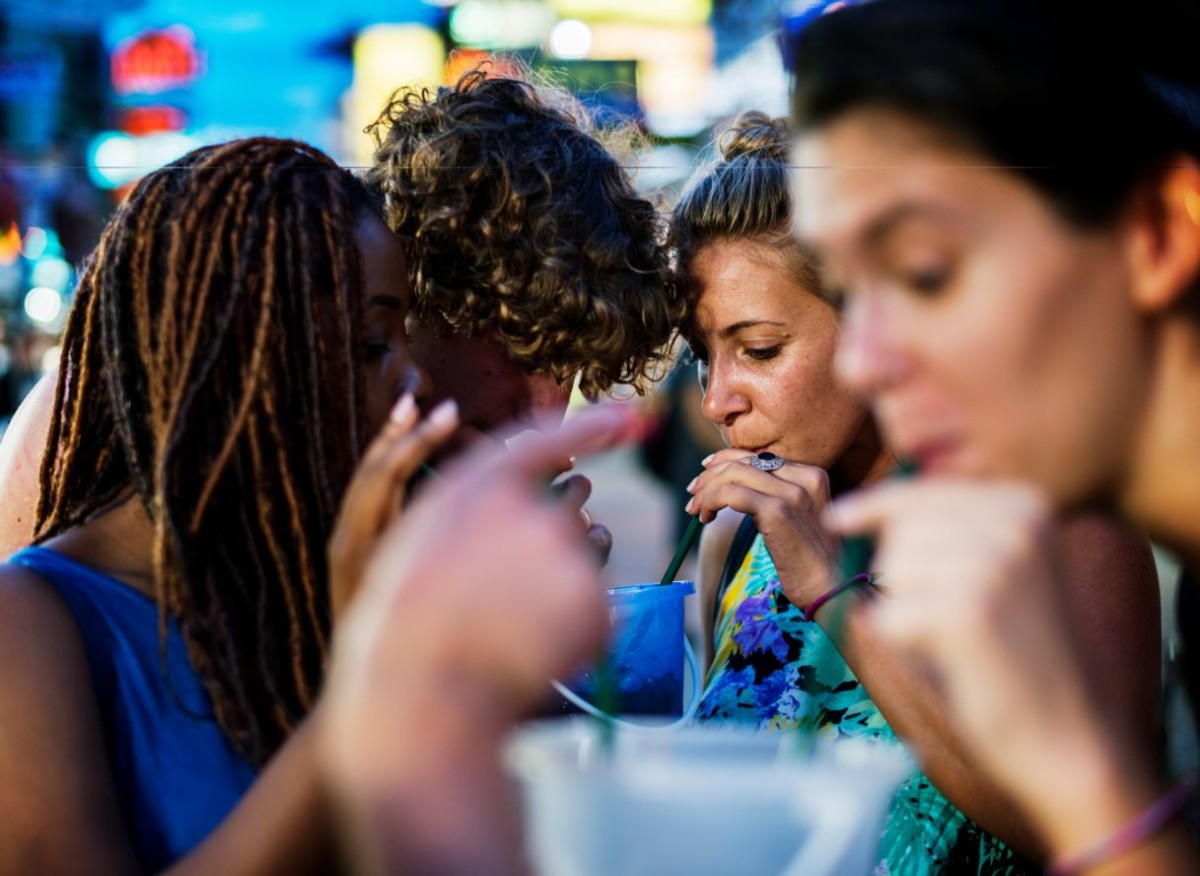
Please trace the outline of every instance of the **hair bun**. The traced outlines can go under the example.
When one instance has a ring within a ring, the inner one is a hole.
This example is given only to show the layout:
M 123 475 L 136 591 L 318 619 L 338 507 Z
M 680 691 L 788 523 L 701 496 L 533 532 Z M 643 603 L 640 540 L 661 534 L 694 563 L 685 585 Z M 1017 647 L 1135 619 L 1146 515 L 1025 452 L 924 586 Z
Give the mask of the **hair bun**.
M 741 113 L 718 137 L 717 144 L 722 159 L 728 162 L 743 156 L 785 162 L 788 156 L 788 135 L 786 119 L 772 118 L 758 109 Z

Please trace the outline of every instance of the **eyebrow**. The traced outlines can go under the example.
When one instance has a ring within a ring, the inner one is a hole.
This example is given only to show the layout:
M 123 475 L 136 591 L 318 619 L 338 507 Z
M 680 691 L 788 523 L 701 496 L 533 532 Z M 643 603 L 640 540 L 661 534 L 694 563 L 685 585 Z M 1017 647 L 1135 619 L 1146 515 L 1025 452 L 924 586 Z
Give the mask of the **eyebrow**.
M 400 297 L 385 295 L 371 295 L 366 301 L 366 306 L 379 306 L 390 309 L 397 312 L 401 312 L 406 308 L 403 301 Z
M 740 332 L 746 329 L 759 326 L 785 327 L 785 323 L 776 321 L 760 320 L 745 320 L 730 325 L 720 330 L 718 336 L 723 339 L 727 339 Z
M 882 240 L 894 231 L 896 227 L 909 220 L 923 218 L 939 218 L 943 212 L 928 205 L 910 202 L 902 202 L 885 211 L 868 225 L 863 234 L 863 240 L 867 246 L 878 246 Z

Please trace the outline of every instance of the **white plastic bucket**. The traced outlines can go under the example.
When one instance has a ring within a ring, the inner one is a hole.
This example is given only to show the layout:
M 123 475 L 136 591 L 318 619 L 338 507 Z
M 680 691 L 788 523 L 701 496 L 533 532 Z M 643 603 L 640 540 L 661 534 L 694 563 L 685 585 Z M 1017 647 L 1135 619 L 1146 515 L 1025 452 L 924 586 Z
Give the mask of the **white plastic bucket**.
M 758 734 L 705 724 L 663 734 L 621 728 L 611 751 L 602 749 L 598 721 L 579 718 L 529 724 L 514 733 L 508 751 L 508 762 L 523 791 L 530 858 L 540 876 L 656 876 L 677 873 L 693 876 L 810 876 L 868 874 L 876 862 L 881 825 L 895 789 L 914 767 L 898 746 L 857 741 L 817 742 L 804 751 L 792 751 L 784 734 Z

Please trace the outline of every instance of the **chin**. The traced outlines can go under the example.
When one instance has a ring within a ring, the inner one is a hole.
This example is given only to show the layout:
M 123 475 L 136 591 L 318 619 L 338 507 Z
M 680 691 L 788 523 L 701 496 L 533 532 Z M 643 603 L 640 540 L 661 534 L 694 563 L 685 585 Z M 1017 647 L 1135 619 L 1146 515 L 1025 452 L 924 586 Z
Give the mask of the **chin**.
M 430 463 L 436 468 L 440 464 L 444 464 L 461 456 L 488 440 L 487 435 L 469 427 L 459 429 L 431 455 Z

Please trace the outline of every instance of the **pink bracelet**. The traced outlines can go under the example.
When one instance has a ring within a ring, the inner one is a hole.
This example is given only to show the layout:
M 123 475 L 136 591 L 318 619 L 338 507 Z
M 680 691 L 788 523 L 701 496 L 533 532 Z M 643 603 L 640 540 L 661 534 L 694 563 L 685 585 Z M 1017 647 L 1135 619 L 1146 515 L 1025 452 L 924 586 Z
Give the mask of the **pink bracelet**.
M 856 586 L 861 585 L 873 586 L 874 580 L 870 573 L 861 573 L 842 582 L 815 599 L 808 607 L 803 610 L 803 617 L 805 621 L 812 621 L 817 611 L 826 603 L 840 594 Z
M 1085 850 L 1062 858 L 1052 863 L 1047 870 L 1048 876 L 1076 876 L 1095 866 L 1118 858 L 1153 836 L 1181 812 L 1190 798 L 1194 786 L 1191 780 L 1182 780 L 1123 825 Z

